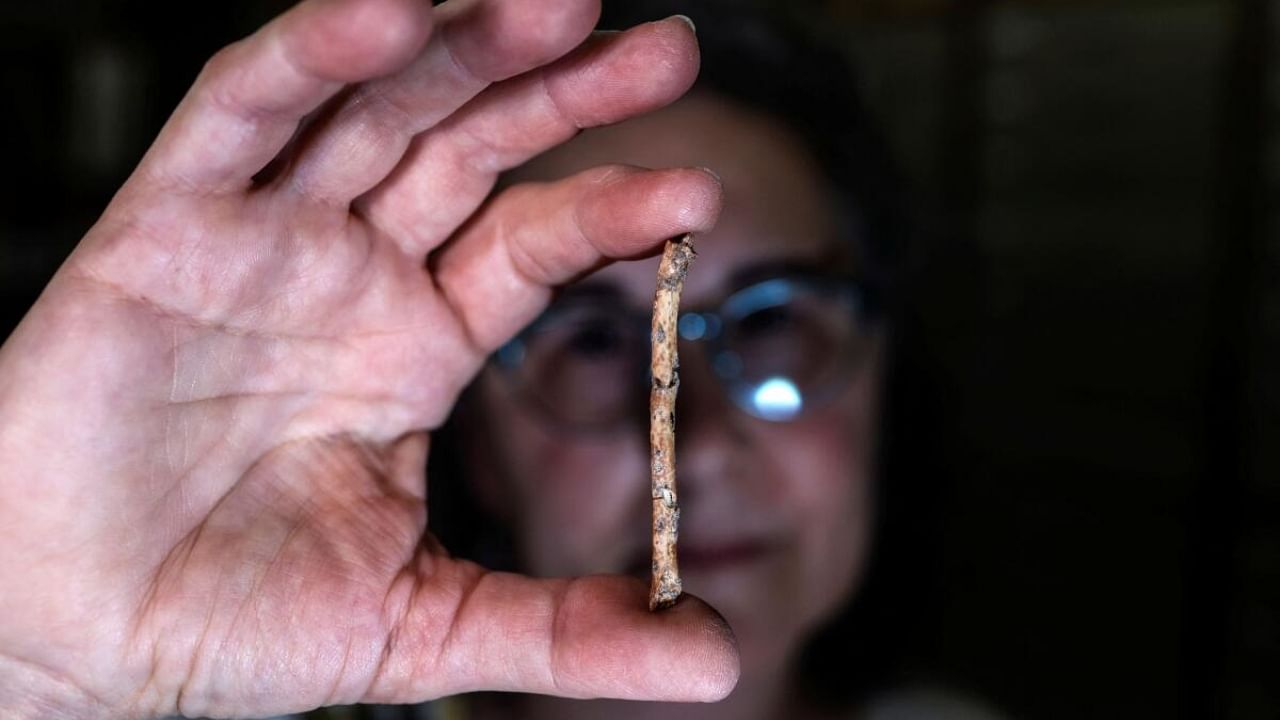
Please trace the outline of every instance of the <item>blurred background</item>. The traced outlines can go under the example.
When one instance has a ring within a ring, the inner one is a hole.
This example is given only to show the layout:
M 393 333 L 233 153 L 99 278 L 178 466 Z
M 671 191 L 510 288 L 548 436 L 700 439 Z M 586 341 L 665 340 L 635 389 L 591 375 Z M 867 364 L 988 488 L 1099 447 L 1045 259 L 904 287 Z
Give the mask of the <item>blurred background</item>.
M 912 184 L 923 234 L 909 252 L 913 272 L 888 429 L 885 479 L 930 478 L 904 529 L 919 540 L 918 590 L 901 643 L 919 663 L 1019 717 L 1280 718 L 1280 50 L 1280 1 L 1149 0 L 1125 2 L 812 0 L 787 5 L 836 36 L 860 70 L 867 97 Z M 0 201 L 0 330 L 6 336 L 136 162 L 209 54 L 290 4 L 276 0 L 228 0 L 206 4 L 92 0 L 48 0 L 0 5 L 0 121 L 4 146 Z

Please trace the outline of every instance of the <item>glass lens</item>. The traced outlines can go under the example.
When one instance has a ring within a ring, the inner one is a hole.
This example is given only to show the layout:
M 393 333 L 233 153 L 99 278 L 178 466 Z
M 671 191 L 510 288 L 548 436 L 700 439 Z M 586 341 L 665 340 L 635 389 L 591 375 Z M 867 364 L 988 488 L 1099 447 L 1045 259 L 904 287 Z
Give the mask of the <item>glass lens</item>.
M 850 286 L 777 279 L 749 287 L 730 297 L 724 307 L 723 357 L 718 359 L 717 367 L 730 383 L 735 401 L 751 414 L 770 420 L 790 420 L 808 405 L 825 400 L 856 360 L 865 337 L 858 318 L 856 298 Z
M 614 422 L 636 414 L 638 397 L 643 394 L 648 357 L 647 332 L 643 322 L 621 308 L 604 303 L 594 305 L 580 303 L 552 310 L 521 338 L 522 350 L 519 381 L 524 391 L 546 408 L 559 421 L 579 425 Z

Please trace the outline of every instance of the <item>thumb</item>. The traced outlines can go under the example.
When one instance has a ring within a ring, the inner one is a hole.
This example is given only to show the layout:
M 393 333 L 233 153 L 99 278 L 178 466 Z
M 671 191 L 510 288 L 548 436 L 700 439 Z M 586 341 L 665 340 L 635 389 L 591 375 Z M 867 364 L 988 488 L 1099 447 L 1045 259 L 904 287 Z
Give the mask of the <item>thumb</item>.
M 482 690 L 527 692 L 578 698 L 600 697 L 658 701 L 709 702 L 725 698 L 739 677 L 739 657 L 733 633 L 722 617 L 703 601 L 686 595 L 673 608 L 654 614 L 647 609 L 647 585 L 634 578 L 599 576 L 571 579 L 538 580 L 514 574 L 490 572 L 468 562 L 435 558 L 431 580 L 410 590 L 402 622 L 392 630 L 380 671 L 365 701 L 388 703 L 416 702 L 451 694 Z

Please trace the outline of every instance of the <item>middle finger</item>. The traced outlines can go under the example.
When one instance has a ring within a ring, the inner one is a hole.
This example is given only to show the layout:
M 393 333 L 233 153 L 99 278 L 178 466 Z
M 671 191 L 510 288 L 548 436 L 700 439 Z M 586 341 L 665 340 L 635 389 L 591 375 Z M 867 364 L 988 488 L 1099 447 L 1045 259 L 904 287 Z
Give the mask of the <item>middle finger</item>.
M 423 258 L 460 226 L 482 203 L 500 174 L 573 137 L 580 129 L 613 123 L 663 107 L 683 95 L 694 82 L 700 61 L 692 24 L 681 16 L 637 26 L 621 33 L 598 33 L 574 52 L 543 69 L 494 85 L 445 121 L 414 139 L 400 166 L 384 182 L 355 203 L 358 212 L 412 256 Z
M 299 137 L 289 168 L 278 181 L 281 186 L 324 204 L 343 206 L 382 181 L 400 161 L 413 136 L 439 123 L 493 82 L 508 78 L 555 60 L 583 42 L 599 16 L 599 0 L 523 0 L 514 3 L 497 0 L 451 0 L 436 8 L 437 30 L 420 56 L 410 66 L 390 76 L 353 87 L 341 101 L 326 109 Z

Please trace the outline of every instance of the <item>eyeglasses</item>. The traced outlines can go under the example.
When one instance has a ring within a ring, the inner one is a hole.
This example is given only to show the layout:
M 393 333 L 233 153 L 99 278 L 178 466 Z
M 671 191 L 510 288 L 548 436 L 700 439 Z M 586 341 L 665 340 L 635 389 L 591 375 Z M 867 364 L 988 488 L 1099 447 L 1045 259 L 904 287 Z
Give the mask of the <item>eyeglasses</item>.
M 866 292 L 854 280 L 813 275 L 789 275 L 766 279 L 732 292 L 715 310 L 683 312 L 677 323 L 682 340 L 707 343 L 706 357 L 724 392 L 734 405 L 751 416 L 770 421 L 790 421 L 830 400 L 862 363 L 873 331 L 874 317 Z M 566 296 L 494 355 L 493 360 L 519 394 L 545 411 L 549 420 L 575 429 L 609 429 L 645 417 L 649 379 L 649 316 L 611 298 Z

